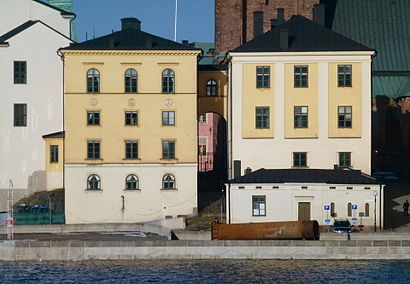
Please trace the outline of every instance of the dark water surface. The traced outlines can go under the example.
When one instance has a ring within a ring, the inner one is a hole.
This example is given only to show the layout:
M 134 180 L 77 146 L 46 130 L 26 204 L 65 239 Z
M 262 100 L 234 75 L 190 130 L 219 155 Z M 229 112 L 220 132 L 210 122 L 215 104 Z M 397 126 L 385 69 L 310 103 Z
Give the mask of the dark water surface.
M 0 283 L 144 283 L 148 282 L 157 283 L 286 283 L 410 283 L 410 261 L 342 261 L 280 260 L 194 260 L 190 261 L 168 260 L 137 260 L 131 261 L 64 263 L 0 263 Z

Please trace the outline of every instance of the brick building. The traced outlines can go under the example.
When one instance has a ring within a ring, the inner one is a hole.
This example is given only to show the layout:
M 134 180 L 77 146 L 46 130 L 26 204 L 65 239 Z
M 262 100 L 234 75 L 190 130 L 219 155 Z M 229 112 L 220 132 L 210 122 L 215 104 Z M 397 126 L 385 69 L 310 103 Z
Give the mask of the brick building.
M 320 0 L 215 0 L 215 47 L 217 52 L 219 52 L 231 50 L 250 40 L 254 37 L 254 20 L 258 19 L 263 21 L 263 31 L 255 31 L 261 33 L 268 31 L 271 27 L 271 19 L 277 19 L 280 21 L 288 20 L 292 15 L 301 15 L 310 19 L 314 18 L 312 10 L 315 4 L 319 4 Z

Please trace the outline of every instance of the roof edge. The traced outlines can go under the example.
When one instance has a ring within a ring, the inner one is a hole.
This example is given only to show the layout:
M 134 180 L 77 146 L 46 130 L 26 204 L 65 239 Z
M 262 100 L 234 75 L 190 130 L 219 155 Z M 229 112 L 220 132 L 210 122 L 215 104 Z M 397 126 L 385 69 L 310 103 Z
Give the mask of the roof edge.
M 49 4 L 40 0 L 31 0 L 38 3 L 55 10 L 59 11 L 62 16 L 72 16 L 76 17 L 75 13 L 64 10 Z

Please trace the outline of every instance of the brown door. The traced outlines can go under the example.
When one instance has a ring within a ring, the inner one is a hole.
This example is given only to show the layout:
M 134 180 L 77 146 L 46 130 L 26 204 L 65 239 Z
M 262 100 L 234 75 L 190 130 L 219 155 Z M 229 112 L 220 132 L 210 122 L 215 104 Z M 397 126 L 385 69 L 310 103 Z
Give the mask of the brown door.
M 298 205 L 298 221 L 310 221 L 310 202 L 299 202 Z

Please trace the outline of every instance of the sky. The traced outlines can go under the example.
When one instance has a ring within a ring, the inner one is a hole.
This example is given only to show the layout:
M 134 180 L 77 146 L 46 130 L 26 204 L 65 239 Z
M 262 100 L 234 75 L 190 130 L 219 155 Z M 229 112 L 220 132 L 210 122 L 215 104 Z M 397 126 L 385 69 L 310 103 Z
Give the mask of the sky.
M 130 17 L 135 17 L 142 21 L 141 27 L 143 31 L 162 37 L 174 40 L 174 22 L 175 4 L 176 0 L 73 0 L 73 9 L 76 16 L 76 23 L 77 41 L 84 41 L 86 38 L 86 32 L 88 32 L 88 39 L 93 39 L 95 29 L 95 37 L 102 36 L 121 29 L 121 18 Z M 177 41 L 186 40 L 198 42 L 214 42 L 214 0 L 178 0 L 178 16 Z

